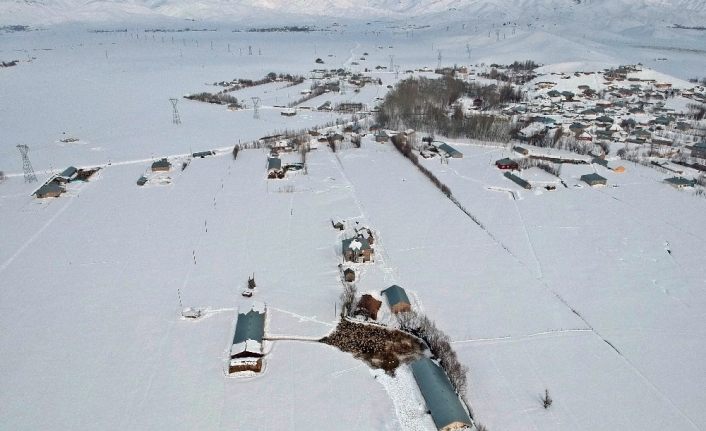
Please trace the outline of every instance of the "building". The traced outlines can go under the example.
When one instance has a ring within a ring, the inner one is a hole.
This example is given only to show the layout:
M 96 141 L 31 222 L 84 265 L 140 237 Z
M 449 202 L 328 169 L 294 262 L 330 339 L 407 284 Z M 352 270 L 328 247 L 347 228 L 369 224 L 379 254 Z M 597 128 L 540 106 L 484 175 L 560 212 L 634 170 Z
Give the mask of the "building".
M 529 154 L 529 150 L 526 148 L 519 146 L 514 146 L 513 149 L 516 152 L 523 155 L 527 155 Z
M 404 289 L 397 285 L 393 285 L 380 292 L 381 294 L 386 296 L 389 305 L 393 313 L 397 314 L 397 313 L 409 311 L 411 310 L 411 304 L 407 295 Z
M 385 143 L 389 140 L 390 136 L 383 130 L 379 130 L 375 135 L 375 141 L 381 143 Z
M 362 315 L 371 319 L 377 320 L 377 316 L 380 308 L 383 303 L 372 296 L 368 294 L 364 294 L 359 301 L 356 308 L 355 315 Z
M 471 428 L 473 424 L 471 417 L 461 402 L 444 371 L 429 358 L 425 357 L 412 362 L 410 365 L 415 379 L 438 431 L 449 431 L 467 428 Z
M 192 154 L 192 157 L 197 158 L 203 158 L 209 156 L 215 155 L 215 151 L 213 151 L 209 150 L 209 151 L 196 152 Z
M 268 160 L 268 164 L 267 168 L 268 178 L 272 179 L 277 178 L 283 178 L 284 174 L 284 169 L 283 171 L 282 167 L 281 159 L 275 157 L 269 157 Z
M 682 177 L 672 177 L 664 180 L 664 182 L 670 185 L 675 188 L 679 189 L 687 187 L 694 187 L 696 183 L 695 179 L 688 180 Z
M 37 198 L 43 199 L 44 198 L 54 197 L 58 197 L 66 191 L 63 186 L 56 182 L 52 181 L 45 184 L 35 191 L 34 194 Z
M 591 186 L 604 185 L 608 184 L 607 183 L 607 179 L 595 173 L 591 173 L 593 174 L 587 174 L 580 176 L 580 180 L 586 183 Z
M 463 158 L 463 153 L 462 153 L 449 145 L 445 143 L 441 143 L 441 144 L 437 146 L 438 150 L 441 152 L 445 153 L 446 156 L 452 158 Z
M 296 114 L 297 113 L 295 108 L 291 108 L 289 109 L 285 109 L 280 112 L 281 115 L 284 116 L 295 116 Z
M 229 373 L 244 371 L 253 371 L 258 372 L 262 370 L 263 344 L 266 310 L 264 304 L 259 303 L 255 303 L 247 313 L 239 313 L 237 317 L 236 326 L 230 353 L 230 358 Z
M 502 158 L 504 159 L 497 160 L 495 163 L 497 168 L 504 170 L 519 170 L 519 166 L 517 162 L 508 158 Z
M 371 261 L 374 253 L 368 241 L 363 238 L 358 237 L 354 238 L 346 239 L 342 241 L 342 249 L 344 260 L 346 261 L 358 263 L 367 262 Z
M 355 280 L 355 271 L 350 268 L 346 268 L 343 272 L 344 281 L 349 282 L 354 282 Z
M 61 173 L 54 178 L 54 180 L 60 183 L 66 183 L 70 182 L 76 178 L 78 174 L 78 172 L 77 168 L 71 166 L 67 168 Z
M 165 158 L 162 159 L 154 162 L 151 166 L 152 173 L 153 172 L 168 172 L 171 168 L 171 163 Z
M 519 177 L 515 175 L 510 172 L 506 172 L 505 171 L 504 176 L 526 190 L 530 190 L 532 187 L 530 183 Z
M 696 144 L 692 146 L 691 153 L 691 157 L 699 158 L 703 158 L 706 159 L 706 142 L 702 142 Z

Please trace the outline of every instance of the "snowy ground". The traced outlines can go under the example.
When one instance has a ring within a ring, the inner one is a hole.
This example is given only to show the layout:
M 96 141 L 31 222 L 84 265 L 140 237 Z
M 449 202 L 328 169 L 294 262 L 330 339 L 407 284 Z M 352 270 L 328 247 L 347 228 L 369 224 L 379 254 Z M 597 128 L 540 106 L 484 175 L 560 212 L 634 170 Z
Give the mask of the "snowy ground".
M 1 36 L 1 58 L 35 56 L 34 61 L 0 71 L 0 169 L 10 175 L 0 186 L 1 238 L 0 265 L 0 375 L 9 390 L 0 392 L 0 429 L 50 429 L 412 429 L 431 425 L 428 416 L 419 415 L 419 394 L 406 392 L 410 377 L 404 368 L 397 382 L 376 374 L 346 353 L 308 341 L 269 341 L 263 376 L 237 380 L 224 375 L 236 311 L 252 301 L 239 295 L 253 272 L 259 284 L 253 299 L 268 303 L 268 335 L 296 338 L 321 337 L 334 327 L 340 286 L 340 233 L 331 227 L 330 219 L 344 219 L 371 227 L 379 238 L 375 264 L 360 266 L 359 292 L 378 292 L 394 282 L 406 288 L 415 304 L 451 336 L 462 362 L 470 368 L 468 397 L 479 420 L 493 430 L 694 429 L 706 429 L 703 308 L 706 304 L 704 254 L 706 201 L 662 184 L 663 173 L 630 164 L 623 175 L 596 168 L 612 185 L 601 189 L 574 186 L 593 166 L 564 166 L 561 176 L 569 187 L 540 193 L 518 189 L 493 166 L 495 160 L 510 155 L 509 149 L 452 142 L 465 158 L 423 161 L 485 226 L 483 231 L 390 147 L 365 138 L 362 148 L 333 153 L 324 146 L 308 155 L 308 175 L 266 181 L 266 154 L 261 150 L 242 150 L 235 161 L 229 153 L 192 161 L 184 171 L 176 163 L 166 185 L 135 185 L 155 158 L 235 145 L 287 128 L 311 127 L 337 119 L 336 114 L 304 112 L 287 119 L 274 109 L 262 108 L 260 121 L 249 111 L 231 112 L 222 107 L 180 99 L 181 126 L 172 125 L 169 98 L 198 91 L 216 91 L 209 83 L 236 78 L 260 78 L 269 72 L 306 74 L 324 54 L 329 67 L 339 67 L 369 51 L 369 64 L 388 65 L 391 53 L 404 69 L 436 64 L 433 39 L 424 39 L 425 51 L 415 48 L 418 36 L 353 34 L 247 35 L 226 33 L 170 35 L 98 34 L 49 31 Z M 41 183 L 47 171 L 94 164 L 105 166 L 90 183 L 71 183 L 68 194 L 41 202 L 30 196 L 38 184 L 24 184 L 17 144 L 26 143 Z M 257 93 L 267 107 L 297 98 L 301 88 L 272 85 L 241 91 L 245 101 Z M 498 62 L 524 58 L 537 39 L 527 38 L 523 45 L 497 44 Z M 193 323 L 179 318 L 178 289 L 186 306 L 208 307 L 207 317 Z M 384 86 L 372 86 L 355 96 L 372 103 L 395 77 L 383 71 Z M 548 387 L 555 405 L 546 412 L 538 399 Z M 262 55 L 239 55 L 250 44 L 263 50 Z M 57 142 L 68 135 L 82 139 L 73 145 Z M 684 62 L 702 66 L 687 53 Z M 561 61 L 577 61 L 565 52 Z

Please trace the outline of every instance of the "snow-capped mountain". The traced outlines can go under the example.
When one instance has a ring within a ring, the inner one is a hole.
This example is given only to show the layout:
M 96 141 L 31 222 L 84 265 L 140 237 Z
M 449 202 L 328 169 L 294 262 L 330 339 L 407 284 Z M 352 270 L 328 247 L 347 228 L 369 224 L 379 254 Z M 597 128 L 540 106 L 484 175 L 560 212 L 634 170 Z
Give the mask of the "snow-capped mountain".
M 626 26 L 633 25 L 637 26 L 665 22 L 669 24 L 698 25 L 706 16 L 706 0 L 359 0 L 126 0 L 1 0 L 0 5 L 0 23 L 51 23 L 71 21 L 123 21 L 138 17 L 153 18 L 165 17 L 217 21 L 276 21 L 286 16 L 311 17 L 325 17 L 343 20 L 381 18 L 409 18 L 437 14 L 452 19 L 524 21 L 525 26 L 532 20 L 552 18 L 560 22 L 578 21 L 592 27 L 604 25 L 616 17 Z

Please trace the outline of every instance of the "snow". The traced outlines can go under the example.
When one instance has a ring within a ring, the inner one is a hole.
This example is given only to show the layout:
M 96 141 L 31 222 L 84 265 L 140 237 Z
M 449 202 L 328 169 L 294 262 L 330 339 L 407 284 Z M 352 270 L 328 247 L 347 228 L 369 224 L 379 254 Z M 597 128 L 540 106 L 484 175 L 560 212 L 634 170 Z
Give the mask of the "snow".
M 378 292 L 394 283 L 404 287 L 414 305 L 449 335 L 462 363 L 469 367 L 469 401 L 478 420 L 493 430 L 698 429 L 706 428 L 703 309 L 706 305 L 704 257 L 706 200 L 662 183 L 662 173 L 629 163 L 621 176 L 596 165 L 562 165 L 561 178 L 568 185 L 550 193 L 496 193 L 509 185 L 493 161 L 515 155 L 509 145 L 444 139 L 464 153 L 464 159 L 422 161 L 484 225 L 475 224 L 388 144 L 375 143 L 368 133 L 360 149 L 346 148 L 334 154 L 325 145 L 307 155 L 307 173 L 276 181 L 265 180 L 266 150 L 242 150 L 233 161 L 232 147 L 286 129 L 308 129 L 349 116 L 301 110 L 293 118 L 281 117 L 279 106 L 297 99 L 312 81 L 287 89 L 280 83 L 233 92 L 240 99 L 263 98 L 259 121 L 250 110 L 231 112 L 224 107 L 179 99 L 182 125 L 172 125 L 169 98 L 198 91 L 216 91 L 209 83 L 232 78 L 260 78 L 270 71 L 307 74 L 317 56 L 327 55 L 327 67 L 346 67 L 366 51 L 371 54 L 363 67 L 388 64 L 390 54 L 403 70 L 434 65 L 441 45 L 445 63 L 507 62 L 527 58 L 564 63 L 555 69 L 570 72 L 587 64 L 649 63 L 656 72 L 686 78 L 703 71 L 703 56 L 691 51 L 669 50 L 670 62 L 652 62 L 660 46 L 693 47 L 704 37 L 659 27 L 644 35 L 655 9 L 596 1 L 592 7 L 634 11 L 630 22 L 608 19 L 605 25 L 616 24 L 608 44 L 543 22 L 543 30 L 519 28 L 500 41 L 489 40 L 486 27 L 463 32 L 457 19 L 446 34 L 437 23 L 455 12 L 430 16 L 431 30 L 392 30 L 388 21 L 314 34 L 233 34 L 229 25 L 208 33 L 151 35 L 131 26 L 129 33 L 89 34 L 84 27 L 52 27 L 27 33 L 2 33 L 0 43 L 1 59 L 22 58 L 19 66 L 0 70 L 0 167 L 9 177 L 0 184 L 0 236 L 0 374 L 7 391 L 0 392 L 0 429 L 53 429 L 249 429 L 434 429 L 406 367 L 401 367 L 394 379 L 335 349 L 314 341 L 335 328 L 340 291 L 340 232 L 331 228 L 331 219 L 369 226 L 375 233 L 376 262 L 355 266 L 358 292 Z M 261 309 L 267 303 L 266 369 L 258 376 L 235 379 L 226 378 L 237 310 Z M 24 184 L 18 143 L 27 143 L 40 184 L 68 166 L 102 166 L 101 172 L 86 183 L 71 183 L 61 198 L 40 200 L 30 196 L 38 184 Z M 325 99 L 373 104 L 395 80 L 393 72 L 376 72 L 383 83 Z M 162 156 L 176 163 L 168 174 L 154 174 L 161 186 L 134 184 Z M 699 21 L 700 1 L 678 1 L 676 16 L 686 24 Z M 486 16 L 507 17 L 513 10 L 497 0 L 472 4 Z M 609 188 L 575 187 L 581 175 L 594 172 L 608 178 Z M 204 311 L 203 319 L 183 320 L 178 291 L 185 303 Z M 258 278 L 253 300 L 239 293 L 253 272 Z M 181 166 L 192 152 L 214 149 L 219 154 Z M 158 11 L 184 17 L 190 9 L 168 2 Z M 567 27 L 585 9 L 556 11 Z M 37 11 L 44 6 L 2 3 L 2 9 Z M 555 404 L 544 411 L 538 398 L 548 388 Z M 582 156 L 529 146 L 531 154 Z M 78 18 L 96 18 L 99 5 L 85 6 Z M 553 2 L 542 1 L 536 14 L 551 15 Z M 532 169 L 522 174 L 541 182 L 551 179 Z M 386 303 L 381 309 L 381 322 L 394 322 Z M 239 55 L 249 45 L 262 49 L 262 55 Z M 2 20 L 21 21 L 23 14 L 0 14 Z M 52 5 L 32 16 L 38 20 L 60 5 Z M 68 135 L 81 138 L 76 144 L 59 141 Z M 41 368 L 50 350 L 52 369 Z M 286 154 L 287 162 L 299 162 L 299 154 Z M 637 39 L 654 48 L 632 48 Z M 470 62 L 464 48 L 467 42 L 474 51 Z M 410 13 L 425 3 L 408 2 Z

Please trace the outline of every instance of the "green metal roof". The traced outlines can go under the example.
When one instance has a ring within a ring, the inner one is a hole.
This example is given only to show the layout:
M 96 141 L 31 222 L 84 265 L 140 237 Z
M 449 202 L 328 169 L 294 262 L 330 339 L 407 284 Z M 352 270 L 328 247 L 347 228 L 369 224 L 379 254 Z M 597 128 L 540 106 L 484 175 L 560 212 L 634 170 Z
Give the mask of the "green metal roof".
M 235 332 L 233 340 L 233 344 L 237 344 L 249 340 L 255 340 L 261 343 L 264 335 L 265 315 L 264 313 L 260 313 L 254 310 L 251 310 L 246 313 L 239 313 L 238 315 Z
M 60 174 L 61 177 L 68 178 L 72 176 L 77 173 L 77 168 L 71 166 L 67 168 Z
M 592 174 L 587 174 L 583 175 L 579 178 L 583 181 L 589 184 L 594 183 L 600 183 L 605 184 L 607 181 L 607 179 L 595 173 L 590 173 Z
M 676 186 L 693 187 L 695 186 L 696 182 L 694 179 L 689 180 L 685 178 L 681 177 L 672 177 L 664 180 L 665 182 Z
M 268 170 L 277 170 L 281 169 L 281 159 L 277 158 L 268 158 Z
M 404 289 L 397 285 L 393 285 L 380 292 L 387 297 L 388 302 L 391 307 L 399 303 L 411 304 L 407 295 Z
M 412 372 L 419 388 L 425 400 L 428 409 L 437 428 L 441 429 L 453 423 L 459 422 L 472 427 L 472 421 L 470 416 L 461 403 L 450 382 L 443 370 L 428 358 L 424 357 L 411 363 Z
M 521 187 L 525 189 L 530 190 L 531 186 L 528 182 L 521 178 L 509 172 L 504 172 L 504 176 L 514 182 Z
M 449 155 L 449 156 L 454 157 L 455 155 L 459 155 L 462 156 L 462 153 L 449 145 L 445 143 L 442 143 L 438 145 L 438 149 L 443 151 Z

